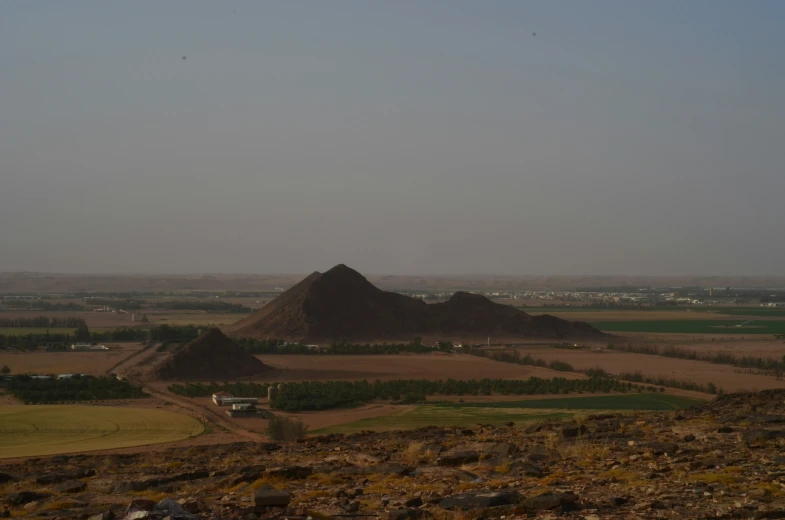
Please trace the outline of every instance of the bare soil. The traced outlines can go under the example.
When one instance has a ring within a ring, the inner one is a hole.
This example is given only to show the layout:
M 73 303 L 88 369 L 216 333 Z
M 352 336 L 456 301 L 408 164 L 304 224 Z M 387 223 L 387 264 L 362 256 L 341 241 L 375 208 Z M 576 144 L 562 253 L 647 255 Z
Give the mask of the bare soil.
M 556 377 L 579 378 L 583 375 L 555 371 L 551 369 L 511 364 L 465 355 L 435 354 L 413 355 L 348 355 L 344 356 L 332 355 L 321 356 L 285 355 L 266 355 L 256 356 L 266 364 L 280 370 L 270 380 L 300 381 L 311 380 L 362 380 L 429 379 L 434 380 L 450 378 L 460 380 L 488 378 L 495 379 L 519 379 L 532 377 L 551 378 Z
M 778 388 L 785 388 L 785 380 L 778 380 L 773 376 L 752 374 L 742 369 L 727 365 L 649 355 L 603 350 L 570 350 L 539 347 L 541 348 L 521 348 L 521 353 L 527 353 L 547 361 L 556 360 L 568 362 L 578 369 L 601 368 L 611 373 L 632 372 L 639 371 L 646 376 L 655 377 L 660 376 L 703 384 L 713 383 L 727 392 L 732 392 Z
M 115 344 L 105 344 L 112 349 L 107 351 L 73 352 L 40 352 L 0 351 L 0 366 L 7 365 L 11 368 L 12 374 L 48 374 L 81 373 L 92 375 L 105 375 L 110 368 L 129 356 L 141 350 L 144 346 L 136 343 L 119 343 Z

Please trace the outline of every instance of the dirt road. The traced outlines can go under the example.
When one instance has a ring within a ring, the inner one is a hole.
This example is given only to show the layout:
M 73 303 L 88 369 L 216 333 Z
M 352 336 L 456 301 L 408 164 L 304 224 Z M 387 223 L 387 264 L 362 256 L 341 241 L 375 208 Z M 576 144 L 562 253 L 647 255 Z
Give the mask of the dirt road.
M 107 374 L 112 373 L 142 387 L 145 391 L 153 397 L 166 402 L 172 403 L 195 414 L 209 424 L 217 426 L 243 438 L 259 442 L 269 440 L 264 437 L 230 421 L 221 410 L 217 410 L 208 406 L 203 406 L 188 399 L 174 394 L 168 391 L 165 385 L 159 388 L 154 387 L 150 382 L 145 381 L 136 375 L 147 362 L 155 358 L 157 343 L 153 343 L 125 358 L 107 370 Z

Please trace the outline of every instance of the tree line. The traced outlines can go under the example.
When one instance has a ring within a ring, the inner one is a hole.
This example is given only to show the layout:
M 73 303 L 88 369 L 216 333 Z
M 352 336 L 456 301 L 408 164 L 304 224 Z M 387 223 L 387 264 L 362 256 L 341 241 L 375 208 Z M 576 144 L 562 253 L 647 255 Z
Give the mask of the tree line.
M 103 331 L 90 331 L 87 325 L 82 322 L 77 327 L 74 332 L 57 332 L 33 333 L 20 335 L 0 334 L 0 348 L 14 348 L 29 351 L 33 351 L 41 347 L 48 350 L 66 350 L 71 343 L 82 342 L 90 342 L 94 343 L 107 342 L 128 342 L 132 341 L 141 342 L 150 341 L 173 342 L 188 342 L 196 338 L 202 328 L 192 325 L 180 326 L 160 325 L 150 329 L 124 327 Z
M 53 377 L 48 379 L 36 378 L 26 375 L 17 375 L 0 382 L 0 386 L 5 387 L 8 392 L 27 404 L 41 404 L 61 402 L 140 398 L 146 396 L 142 389 L 134 386 L 127 381 L 110 376 L 98 377 L 74 375 L 70 378 L 58 379 Z
M 24 317 L 8 318 L 0 317 L 0 327 L 9 328 L 76 328 L 81 325 L 86 325 L 85 320 L 77 317 L 71 317 L 61 318 L 45 316 L 37 316 L 28 318 Z
M 291 354 L 314 355 L 386 355 L 411 353 L 412 354 L 425 354 L 439 351 L 444 352 L 453 352 L 453 344 L 449 342 L 440 342 L 433 346 L 423 344 L 419 338 L 406 343 L 359 344 L 339 341 L 332 343 L 324 349 L 312 349 L 304 345 L 276 339 L 262 339 L 234 338 L 235 342 L 248 352 L 254 354 Z
M 722 391 L 713 383 L 702 384 L 689 381 L 684 381 L 673 378 L 666 378 L 661 376 L 655 377 L 644 376 L 640 371 L 617 374 L 610 373 L 600 368 L 577 370 L 569 363 L 562 361 L 555 360 L 548 362 L 541 358 L 535 358 L 528 353 L 522 356 L 518 350 L 491 350 L 471 347 L 462 349 L 466 353 L 503 362 L 548 368 L 558 371 L 583 373 L 591 377 L 598 377 L 616 379 L 666 387 L 697 391 L 706 393 L 715 394 Z
M 233 303 L 222 301 L 174 300 L 162 300 L 153 302 L 149 307 L 154 308 L 173 310 L 201 310 L 209 312 L 232 313 L 236 313 L 247 314 L 253 311 L 253 309 L 239 303 Z
M 629 392 L 658 391 L 654 386 L 645 387 L 641 385 L 614 379 L 595 377 L 584 379 L 571 379 L 561 378 L 545 379 L 533 377 L 521 380 L 486 379 L 476 380 L 430 380 L 356 381 L 311 381 L 277 384 L 270 404 L 272 408 L 285 411 L 324 410 L 333 408 L 350 407 L 380 399 L 406 403 L 424 402 L 428 396 L 441 395 L 445 396 L 482 395 L 540 395 L 551 394 Z M 266 397 L 271 384 L 265 383 L 202 383 L 174 384 L 169 386 L 169 390 L 176 394 L 191 397 L 204 397 L 220 391 L 225 391 L 239 397 Z
M 652 355 L 674 358 L 703 361 L 712 363 L 729 365 L 741 368 L 749 368 L 767 371 L 780 376 L 785 370 L 785 356 L 780 360 L 772 358 L 762 358 L 750 356 L 735 356 L 731 354 L 719 352 L 699 352 L 695 350 L 670 346 L 661 347 L 650 345 L 616 345 L 611 343 L 606 346 L 609 350 Z
M 45 301 L 39 300 L 26 300 L 4 299 L 2 303 L 5 308 L 16 310 L 28 310 L 32 311 L 36 310 L 43 311 L 83 311 L 87 309 L 81 304 L 71 302 L 67 303 Z M 0 310 L 3 310 L 1 306 Z
M 574 367 L 569 363 L 561 361 L 555 360 L 548 362 L 541 358 L 535 358 L 528 353 L 522 356 L 518 350 L 492 350 L 475 347 L 465 347 L 461 350 L 467 354 L 490 359 L 497 361 L 522 365 L 535 366 L 545 368 L 549 368 L 557 371 L 570 372 L 575 372 Z

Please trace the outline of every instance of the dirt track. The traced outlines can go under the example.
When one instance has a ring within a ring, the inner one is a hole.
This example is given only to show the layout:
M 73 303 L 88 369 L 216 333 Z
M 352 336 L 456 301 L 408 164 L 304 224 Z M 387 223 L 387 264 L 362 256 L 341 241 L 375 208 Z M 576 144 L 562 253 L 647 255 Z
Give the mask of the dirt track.
M 130 381 L 140 385 L 152 396 L 164 402 L 172 403 L 195 414 L 208 423 L 212 423 L 238 436 L 255 441 L 264 440 L 261 436 L 252 432 L 230 420 L 223 414 L 223 410 L 217 411 L 210 407 L 201 405 L 195 402 L 168 392 L 166 383 L 153 383 L 145 381 L 138 377 L 138 373 L 144 371 L 144 367 L 139 366 L 155 358 L 157 344 L 152 344 L 133 354 L 112 367 L 112 371 L 120 377 L 124 377 Z

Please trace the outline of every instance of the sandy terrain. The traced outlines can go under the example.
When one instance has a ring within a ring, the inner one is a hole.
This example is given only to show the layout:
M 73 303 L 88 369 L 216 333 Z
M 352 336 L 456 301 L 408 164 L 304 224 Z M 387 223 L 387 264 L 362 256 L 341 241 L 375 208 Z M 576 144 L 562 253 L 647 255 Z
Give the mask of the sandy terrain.
M 295 381 L 314 380 L 358 380 L 431 379 L 435 380 L 452 378 L 457 380 L 480 379 L 484 378 L 497 379 L 523 379 L 535 376 L 545 378 L 561 377 L 572 378 L 583 377 L 577 374 L 559 372 L 544 368 L 517 365 L 464 355 L 432 354 L 430 355 L 390 355 L 378 356 L 350 355 L 342 356 L 262 355 L 257 357 L 265 363 L 280 370 L 273 380 Z
M 772 376 L 750 374 L 741 369 L 731 366 L 699 361 L 695 361 L 621 352 L 589 350 L 572 350 L 545 348 L 520 348 L 521 353 L 528 353 L 535 357 L 541 357 L 547 361 L 558 360 L 570 363 L 577 369 L 602 368 L 611 373 L 632 372 L 640 371 L 643 375 L 654 377 L 661 376 L 704 384 L 711 382 L 727 392 L 733 392 L 747 390 L 760 390 L 772 388 L 785 388 L 785 380 L 778 380 Z
M 131 354 L 143 348 L 139 343 L 119 343 L 117 344 L 105 344 L 113 350 L 105 351 L 83 352 L 36 352 L 0 351 L 0 366 L 7 365 L 11 368 L 13 374 L 27 373 L 32 374 L 48 374 L 81 373 L 93 375 L 104 375 L 114 365 Z

